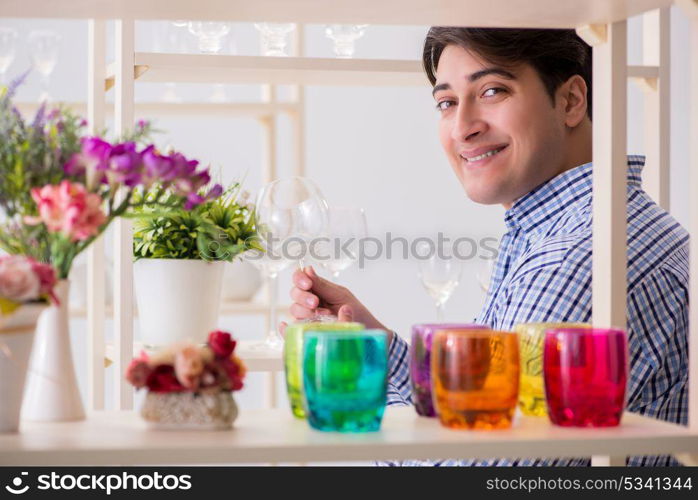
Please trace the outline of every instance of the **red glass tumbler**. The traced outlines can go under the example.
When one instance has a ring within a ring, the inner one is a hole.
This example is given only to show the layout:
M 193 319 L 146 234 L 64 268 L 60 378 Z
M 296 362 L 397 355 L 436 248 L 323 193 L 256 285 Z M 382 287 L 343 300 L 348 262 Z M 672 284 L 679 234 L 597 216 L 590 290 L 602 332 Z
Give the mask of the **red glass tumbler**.
M 554 328 L 546 331 L 544 350 L 544 376 L 546 397 L 549 418 L 553 424 L 563 426 L 588 427 L 606 427 L 619 425 L 625 405 L 625 398 L 628 373 L 628 352 L 627 337 L 625 331 L 618 329 L 584 328 Z

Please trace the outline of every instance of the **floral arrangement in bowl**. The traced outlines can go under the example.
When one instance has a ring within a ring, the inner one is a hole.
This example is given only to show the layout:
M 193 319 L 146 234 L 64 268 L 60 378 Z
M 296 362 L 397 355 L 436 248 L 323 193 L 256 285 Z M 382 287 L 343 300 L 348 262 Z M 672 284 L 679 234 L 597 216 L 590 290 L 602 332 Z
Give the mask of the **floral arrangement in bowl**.
M 143 388 L 148 391 L 140 413 L 154 428 L 166 429 L 229 429 L 239 412 L 231 393 L 242 389 L 246 370 L 244 363 L 234 354 L 236 343 L 229 332 L 213 331 L 209 335 L 206 345 L 200 346 L 187 342 L 180 342 L 149 355 L 143 351 L 132 360 L 126 371 L 125 378 L 137 389 Z

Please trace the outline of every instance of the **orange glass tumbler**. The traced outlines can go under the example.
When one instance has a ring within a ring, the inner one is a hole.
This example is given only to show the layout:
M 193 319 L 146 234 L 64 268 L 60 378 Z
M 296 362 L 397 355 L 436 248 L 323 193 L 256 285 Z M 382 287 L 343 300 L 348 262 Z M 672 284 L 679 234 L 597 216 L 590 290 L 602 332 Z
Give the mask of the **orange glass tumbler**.
M 519 379 L 519 350 L 517 334 L 512 332 L 472 329 L 444 329 L 436 332 L 432 349 L 432 376 L 434 403 L 442 425 L 450 428 L 465 429 L 502 429 L 510 427 L 518 399 Z

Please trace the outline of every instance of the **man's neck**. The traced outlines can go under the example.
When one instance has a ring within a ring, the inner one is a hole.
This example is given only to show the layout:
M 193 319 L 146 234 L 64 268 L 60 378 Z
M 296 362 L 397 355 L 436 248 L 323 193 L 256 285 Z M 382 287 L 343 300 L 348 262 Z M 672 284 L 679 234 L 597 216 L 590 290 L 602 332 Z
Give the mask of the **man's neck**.
M 587 117 L 576 127 L 569 132 L 568 143 L 568 147 L 562 161 L 560 162 L 560 166 L 548 180 L 556 177 L 569 170 L 588 163 L 592 161 L 592 123 Z M 502 205 L 506 210 L 510 209 L 516 200 Z

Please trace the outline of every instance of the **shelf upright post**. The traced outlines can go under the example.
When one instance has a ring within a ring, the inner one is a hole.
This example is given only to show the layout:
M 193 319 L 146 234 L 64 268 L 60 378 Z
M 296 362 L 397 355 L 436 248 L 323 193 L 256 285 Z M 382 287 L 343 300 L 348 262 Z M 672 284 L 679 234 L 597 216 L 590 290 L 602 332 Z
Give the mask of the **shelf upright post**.
M 294 111 L 290 115 L 293 138 L 294 156 L 293 169 L 294 175 L 301 176 L 305 176 L 305 161 L 306 157 L 305 152 L 305 88 L 301 85 L 294 85 L 292 88 L 292 98 L 295 103 Z M 298 23 L 294 32 L 292 51 L 294 56 L 303 57 L 305 54 L 304 24 Z
M 105 406 L 105 338 L 105 289 L 106 285 L 105 274 L 105 253 L 104 234 L 94 241 L 87 251 L 87 317 L 88 339 L 88 407 L 92 410 L 103 410 Z M 91 136 L 99 133 L 105 126 L 105 97 L 104 82 L 106 74 L 106 21 L 101 19 L 89 19 L 88 24 L 88 86 L 87 109 L 88 131 Z M 88 184 L 94 181 L 94 173 L 88 173 Z
M 658 78 L 644 78 L 642 87 L 644 96 L 644 139 L 646 160 L 643 176 L 644 189 L 659 206 L 670 212 L 670 11 L 668 7 L 648 12 L 643 15 L 643 65 L 658 67 Z
M 125 381 L 123 375 L 133 354 L 133 294 L 132 225 L 130 219 L 120 218 L 114 222 L 114 294 L 114 384 L 116 409 L 133 409 L 133 390 Z M 124 18 L 115 20 L 115 54 L 116 58 L 115 73 L 115 133 L 122 134 L 131 129 L 134 123 L 134 56 L 135 32 L 133 19 Z
M 579 27 L 577 31 L 593 48 L 593 214 L 592 321 L 594 326 L 626 328 L 627 220 L 626 212 L 627 168 L 626 150 L 627 114 L 627 30 L 626 20 L 609 24 Z M 591 465 L 616 465 L 623 459 L 619 457 L 593 456 Z

